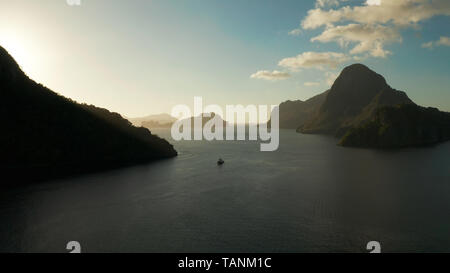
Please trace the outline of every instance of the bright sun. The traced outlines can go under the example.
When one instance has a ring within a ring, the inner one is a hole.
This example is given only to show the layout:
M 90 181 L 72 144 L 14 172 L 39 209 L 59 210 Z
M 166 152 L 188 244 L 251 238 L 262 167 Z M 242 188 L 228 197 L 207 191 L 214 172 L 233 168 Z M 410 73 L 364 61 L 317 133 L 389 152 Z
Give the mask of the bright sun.
M 32 53 L 29 48 L 26 47 L 25 44 L 20 41 L 13 36 L 1 33 L 0 36 L 0 46 L 6 49 L 9 53 L 16 61 L 22 69 L 26 73 L 30 72 L 32 60 Z

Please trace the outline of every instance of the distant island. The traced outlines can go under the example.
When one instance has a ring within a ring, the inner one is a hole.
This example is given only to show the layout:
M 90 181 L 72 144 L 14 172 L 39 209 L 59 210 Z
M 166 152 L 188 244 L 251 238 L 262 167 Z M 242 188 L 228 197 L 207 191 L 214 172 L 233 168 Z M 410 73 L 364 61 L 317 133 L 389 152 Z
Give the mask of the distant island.
M 177 119 L 168 114 L 164 113 L 160 114 L 154 115 L 149 115 L 144 117 L 132 118 L 128 118 L 128 119 L 134 126 L 141 127 L 141 126 L 149 129 L 162 128 L 170 128 L 172 125 Z
M 134 118 L 127 118 L 131 123 L 136 126 L 141 126 L 150 130 L 154 129 L 171 128 L 178 119 L 166 113 L 161 113 L 163 114 L 144 116 L 146 117 Z M 202 113 L 196 117 L 190 117 L 180 120 L 181 123 L 185 120 L 190 119 L 191 126 L 194 126 L 194 118 L 201 118 L 202 122 L 202 127 L 204 127 L 207 122 L 215 118 L 219 120 L 218 122 L 222 124 L 223 128 L 227 126 L 227 121 L 223 120 L 221 116 L 216 114 L 212 112 L 213 113 Z
M 174 157 L 177 153 L 171 144 L 165 140 L 151 133 L 148 129 L 135 127 L 120 115 L 92 105 L 81 104 L 64 97 L 35 82 L 26 76 L 15 61 L 4 48 L 0 47 L 0 88 L 1 92 L 0 109 L 0 114 L 2 130 L 0 137 L 1 160 L 0 167 L 3 177 L 13 177 L 12 181 L 2 182 L 45 180 L 53 178 L 120 167 L 160 159 Z
M 417 105 L 409 99 L 405 92 L 395 90 L 388 85 L 384 77 L 371 70 L 367 66 L 360 64 L 353 64 L 343 69 L 343 70 L 330 89 L 306 101 L 288 101 L 280 104 L 280 128 L 293 129 L 305 134 L 324 134 L 333 135 L 340 138 L 339 144 L 343 146 L 356 147 L 383 148 L 395 148 L 427 145 L 450 140 L 450 113 L 440 111 L 434 108 L 425 108 Z

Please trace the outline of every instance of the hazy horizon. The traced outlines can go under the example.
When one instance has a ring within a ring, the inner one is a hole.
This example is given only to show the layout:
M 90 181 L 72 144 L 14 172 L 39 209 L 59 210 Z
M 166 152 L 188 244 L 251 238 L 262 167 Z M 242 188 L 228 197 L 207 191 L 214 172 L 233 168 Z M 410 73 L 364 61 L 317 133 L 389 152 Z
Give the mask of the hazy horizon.
M 169 0 L 72 0 L 12 1 L 0 0 L 0 91 L 1 129 L 0 253 L 155 253 L 146 263 L 152 267 L 160 263 L 164 268 L 182 271 L 282 271 L 283 256 L 292 261 L 292 268 L 299 268 L 299 253 L 450 253 L 450 67 L 450 0 Z M 273 266 L 261 262 L 273 260 Z
M 81 6 L 69 6 L 64 0 L 30 1 L 6 1 L 0 0 L 0 45 L 7 49 L 27 74 L 36 81 L 65 96 L 78 101 L 99 106 L 132 118 L 171 112 L 171 108 L 178 104 L 193 105 L 193 96 L 203 96 L 205 105 L 216 104 L 222 106 L 229 104 L 278 104 L 286 100 L 305 100 L 328 89 L 332 81 L 344 66 L 354 63 L 362 63 L 384 76 L 392 87 L 406 92 L 411 99 L 420 105 L 436 107 L 444 111 L 450 111 L 449 77 L 450 35 L 447 25 L 450 21 L 450 2 L 441 0 L 389 1 L 283 1 L 283 5 L 273 1 L 250 1 L 246 2 L 226 1 L 136 1 L 132 3 L 120 1 L 82 1 Z

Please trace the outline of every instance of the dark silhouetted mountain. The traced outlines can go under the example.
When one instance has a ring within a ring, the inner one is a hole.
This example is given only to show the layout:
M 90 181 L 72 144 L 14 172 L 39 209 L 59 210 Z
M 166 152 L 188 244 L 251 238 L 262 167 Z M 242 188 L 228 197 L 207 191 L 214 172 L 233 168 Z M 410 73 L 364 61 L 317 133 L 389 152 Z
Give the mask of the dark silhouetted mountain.
M 383 77 L 361 64 L 353 64 L 343 69 L 341 73 L 332 86 L 323 103 L 314 116 L 303 124 L 299 130 L 303 133 L 313 133 L 334 134 L 340 137 L 348 129 L 371 116 L 375 109 L 379 107 L 393 105 L 409 103 L 413 103 L 404 92 L 395 90 L 388 85 Z
M 288 101 L 280 104 L 280 128 L 293 128 L 298 125 L 297 131 L 303 133 L 331 134 L 342 138 L 340 144 L 347 146 L 374 147 L 378 148 L 414 146 L 440 142 L 448 140 L 448 133 L 449 123 L 448 114 L 433 108 L 423 108 L 413 103 L 404 92 L 391 88 L 383 77 L 361 64 L 354 64 L 345 68 L 329 90 L 304 102 L 300 101 Z
M 307 121 L 317 114 L 318 110 L 324 101 L 329 91 L 326 91 L 309 99 L 305 101 L 298 100 L 294 101 L 288 101 L 284 102 L 279 105 L 279 124 L 280 128 L 287 129 L 296 129 L 302 125 Z
M 45 179 L 118 167 L 176 156 L 177 154 L 172 145 L 163 139 L 151 134 L 149 130 L 132 126 L 130 122 L 116 113 L 112 113 L 107 110 L 90 105 L 80 104 L 62 96 L 35 82 L 26 76 L 6 50 L 0 47 L 0 111 L 1 125 L 0 143 L 1 157 L 0 166 L 3 176 L 10 173 L 17 179 L 22 178 L 26 180 Z
M 404 105 L 382 107 L 377 109 L 370 119 L 349 130 L 340 141 L 340 145 L 347 146 L 381 148 L 389 148 L 428 145 L 450 140 L 450 113 L 442 112 L 435 108 L 426 108 L 411 104 L 402 104 Z

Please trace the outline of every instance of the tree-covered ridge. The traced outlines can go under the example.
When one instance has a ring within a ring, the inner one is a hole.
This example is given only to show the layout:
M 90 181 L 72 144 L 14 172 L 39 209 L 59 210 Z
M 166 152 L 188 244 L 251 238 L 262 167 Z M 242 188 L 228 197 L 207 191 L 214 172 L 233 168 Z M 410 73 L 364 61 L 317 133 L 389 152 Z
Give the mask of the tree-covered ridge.
M 176 151 L 168 142 L 151 133 L 148 129 L 135 127 L 127 120 L 123 118 L 118 114 L 91 105 L 81 104 L 62 96 L 35 82 L 27 77 L 8 53 L 0 46 L 0 115 L 2 130 L 0 135 L 1 165 L 1 170 L 15 175 L 21 175 L 31 179 L 42 179 L 105 169 L 176 156 Z
M 450 121 L 448 113 L 441 112 L 437 109 L 420 107 L 408 98 L 405 92 L 391 88 L 383 77 L 362 64 L 353 64 L 344 69 L 329 90 L 305 102 L 299 101 L 288 101 L 280 104 L 280 124 L 282 128 L 291 128 L 297 125 L 297 132 L 313 134 L 330 134 L 341 138 L 340 145 L 349 146 L 383 148 L 404 147 L 425 145 L 449 140 L 449 133 Z M 312 100 L 316 100 L 314 104 L 308 103 Z M 311 107 L 305 108 L 305 104 Z
M 450 140 L 450 113 L 442 112 L 435 108 L 426 108 L 411 104 L 404 104 L 396 106 L 389 106 L 378 108 L 372 117 L 358 126 L 351 128 L 341 140 L 340 144 L 344 146 L 383 148 L 405 147 L 412 146 L 428 145 Z

